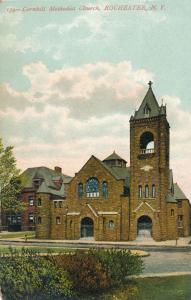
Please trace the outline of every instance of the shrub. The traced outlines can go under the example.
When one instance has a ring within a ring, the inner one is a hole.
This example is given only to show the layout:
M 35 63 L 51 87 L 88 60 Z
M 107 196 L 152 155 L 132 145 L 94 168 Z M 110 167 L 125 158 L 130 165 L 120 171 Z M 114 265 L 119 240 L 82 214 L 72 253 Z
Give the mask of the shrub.
M 72 295 L 72 284 L 69 278 L 67 273 L 63 270 L 56 268 L 54 264 L 50 263 L 52 262 L 43 257 L 41 257 L 34 251 L 25 250 L 23 249 L 20 255 L 17 251 L 10 251 L 10 255 L 5 257 L 0 257 L 0 285 L 3 293 L 7 299 L 24 299 L 25 297 L 31 299 L 31 297 L 36 295 L 49 297 L 50 299 L 58 297 L 58 296 L 69 297 Z
M 69 273 L 71 279 L 72 279 L 74 287 L 77 293 L 88 293 L 92 292 L 105 290 L 111 286 L 111 282 L 110 277 L 106 269 L 102 263 L 93 253 L 81 251 L 77 251 L 76 253 L 72 254 L 61 254 L 57 256 L 53 256 L 51 258 L 54 262 L 56 266 L 65 270 Z
M 112 285 L 117 285 L 126 282 L 127 278 L 127 276 L 133 275 L 137 275 L 141 273 L 143 269 L 143 263 L 142 258 L 138 256 L 133 254 L 128 250 L 124 249 L 100 249 L 96 250 L 91 250 L 92 252 L 103 265 L 104 265 L 108 272 L 112 281 Z

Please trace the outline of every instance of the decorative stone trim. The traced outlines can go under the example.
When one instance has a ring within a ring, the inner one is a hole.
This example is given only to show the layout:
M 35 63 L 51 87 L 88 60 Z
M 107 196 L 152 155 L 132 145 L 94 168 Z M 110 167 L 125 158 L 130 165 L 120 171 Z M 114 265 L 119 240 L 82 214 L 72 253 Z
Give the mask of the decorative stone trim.
M 92 212 L 97 218 L 98 216 L 96 212 L 91 206 L 92 205 L 88 204 L 87 205 Z
M 113 212 L 111 211 L 109 212 L 105 211 L 107 212 L 102 211 L 98 211 L 98 214 L 101 215 L 116 215 L 120 214 L 117 212 Z
M 141 203 L 133 212 L 137 212 L 143 205 L 144 204 L 145 204 L 154 212 L 156 212 L 156 210 L 149 204 L 145 201 Z
M 145 203 L 154 213 L 156 211 L 151 205 L 146 202 Z
M 71 212 L 67 213 L 67 216 L 71 216 L 80 215 L 80 212 Z
M 137 208 L 132 211 L 135 212 L 137 211 L 142 207 L 143 203 L 143 201 Z
M 65 200 L 61 199 L 53 199 L 52 201 L 54 202 L 63 201 Z

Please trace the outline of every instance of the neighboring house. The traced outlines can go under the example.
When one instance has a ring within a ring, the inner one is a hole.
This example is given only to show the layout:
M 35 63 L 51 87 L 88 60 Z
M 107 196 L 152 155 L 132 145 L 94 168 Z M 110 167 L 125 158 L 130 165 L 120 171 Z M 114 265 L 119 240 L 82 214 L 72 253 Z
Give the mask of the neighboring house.
M 138 110 L 130 120 L 130 166 L 126 167 L 126 160 L 114 153 L 102 161 L 92 156 L 75 176 L 69 181 L 67 194 L 62 197 L 53 193 L 45 182 L 41 186 L 36 194 L 37 198 L 37 209 L 36 238 L 67 239 L 93 238 L 97 240 L 125 241 L 152 236 L 154 240 L 158 241 L 178 238 L 178 236 L 188 236 L 190 232 L 190 203 L 178 185 L 173 183 L 172 171 L 169 167 L 169 161 L 170 127 L 166 115 L 166 106 L 159 106 L 151 87 L 149 82 L 149 89 Z
M 8 227 L 8 229 L 13 230 L 35 230 L 35 226 L 36 220 L 35 219 L 36 208 L 39 203 L 38 198 L 38 193 L 42 191 L 46 191 L 51 199 L 55 197 L 63 200 L 66 196 L 67 190 L 67 186 L 72 177 L 62 174 L 62 169 L 56 166 L 54 170 L 46 167 L 35 167 L 33 168 L 28 168 L 21 174 L 21 178 L 23 182 L 24 187 L 20 196 L 20 200 L 23 201 L 26 207 L 25 211 L 21 214 L 17 214 L 12 215 L 8 214 L 4 214 L 4 228 Z

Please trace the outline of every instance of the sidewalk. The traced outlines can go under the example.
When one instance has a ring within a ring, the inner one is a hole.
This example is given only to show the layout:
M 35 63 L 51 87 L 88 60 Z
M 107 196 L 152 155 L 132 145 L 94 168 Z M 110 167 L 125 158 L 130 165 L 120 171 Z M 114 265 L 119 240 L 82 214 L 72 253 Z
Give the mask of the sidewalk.
M 174 240 L 163 241 L 157 242 L 152 239 L 146 239 L 142 241 L 119 241 L 115 242 L 111 241 L 96 241 L 92 239 L 67 240 L 60 240 L 40 239 L 27 239 L 26 243 L 33 243 L 31 244 L 40 243 L 59 244 L 59 245 L 63 244 L 64 245 L 70 244 L 76 245 L 74 244 L 89 245 L 100 245 L 116 246 L 114 247 L 121 246 L 139 246 L 168 247 L 190 247 L 191 249 L 191 244 L 188 243 L 191 241 L 191 237 L 186 237 L 184 238 L 179 238 L 177 242 Z M 13 242 L 17 243 L 21 242 L 25 242 L 25 238 L 20 238 L 14 237 L 16 238 L 2 238 L 0 239 L 0 243 L 3 242 Z
M 129 279 L 144 278 L 146 278 L 151 277 L 149 278 L 158 277 L 164 277 L 179 276 L 191 275 L 191 272 L 190 271 L 186 271 L 184 272 L 172 272 L 156 273 L 148 273 L 137 275 L 128 276 Z

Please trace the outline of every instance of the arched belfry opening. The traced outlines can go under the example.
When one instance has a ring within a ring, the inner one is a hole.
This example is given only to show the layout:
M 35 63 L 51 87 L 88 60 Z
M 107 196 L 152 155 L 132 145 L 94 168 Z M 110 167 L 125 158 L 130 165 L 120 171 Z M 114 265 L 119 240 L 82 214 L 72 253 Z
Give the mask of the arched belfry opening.
M 150 153 L 154 153 L 154 149 L 155 145 L 154 144 L 154 136 L 152 132 L 146 131 L 148 132 L 145 132 L 141 135 L 140 140 L 140 145 L 141 153 L 145 154 Z
M 94 224 L 92 219 L 88 217 L 86 217 L 82 219 L 81 222 L 81 238 L 86 238 L 93 237 L 94 235 Z
M 152 220 L 149 216 L 145 215 L 141 216 L 137 221 L 137 233 L 138 237 L 142 238 L 145 239 L 143 238 L 148 238 L 152 237 Z

